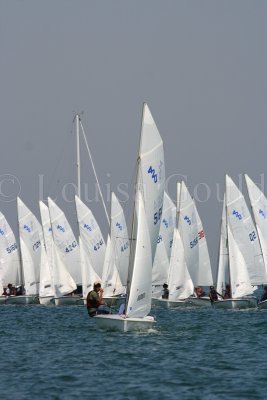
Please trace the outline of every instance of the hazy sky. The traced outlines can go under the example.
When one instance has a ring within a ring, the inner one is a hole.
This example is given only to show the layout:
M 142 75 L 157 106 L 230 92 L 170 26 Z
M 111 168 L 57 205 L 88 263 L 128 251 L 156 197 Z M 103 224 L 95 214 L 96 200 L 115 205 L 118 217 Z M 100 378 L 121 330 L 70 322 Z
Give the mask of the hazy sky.
M 217 261 L 222 204 L 217 200 L 223 196 L 225 172 L 229 174 L 236 183 L 240 183 L 243 173 L 247 173 L 253 180 L 266 186 L 267 68 L 267 2 L 263 0 L 137 0 L 56 0 L 0 0 L 0 66 L 1 76 L 0 116 L 1 128 L 0 186 L 0 208 L 17 233 L 16 195 L 39 217 L 38 200 L 51 196 L 66 213 L 76 233 L 75 213 L 72 183 L 76 183 L 76 145 L 72 120 L 75 112 L 83 110 L 82 121 L 105 198 L 109 197 L 109 187 L 117 193 L 118 185 L 123 190 L 133 182 L 140 130 L 142 103 L 147 101 L 164 142 L 169 195 L 175 200 L 176 182 L 183 176 L 191 192 L 198 201 L 198 209 L 204 225 L 214 269 Z M 91 200 L 87 205 L 92 209 L 105 235 L 108 229 L 102 206 L 95 198 L 95 183 L 86 151 L 82 151 L 82 200 L 86 197 Z M 129 220 L 130 208 L 123 194 L 118 194 Z

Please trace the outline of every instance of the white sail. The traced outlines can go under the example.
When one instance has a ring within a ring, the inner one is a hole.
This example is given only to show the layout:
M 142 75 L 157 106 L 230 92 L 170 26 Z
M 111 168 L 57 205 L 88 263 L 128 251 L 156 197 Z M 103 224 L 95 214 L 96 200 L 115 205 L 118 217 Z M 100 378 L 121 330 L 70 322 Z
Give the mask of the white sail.
M 163 203 L 165 180 L 165 173 L 164 154 L 163 143 L 160 135 L 147 104 L 144 104 L 140 146 L 139 154 L 140 160 L 137 181 L 137 188 L 143 193 L 144 204 L 151 243 L 152 255 L 152 260 L 154 260 L 156 249 L 160 224 L 163 208 Z
M 178 226 L 179 232 L 181 236 L 184 248 L 186 262 L 188 269 L 189 273 L 194 284 L 194 286 L 198 286 L 198 279 L 199 257 L 198 229 L 198 223 L 195 204 L 184 182 L 182 180 L 180 190 L 180 197 L 177 201 L 179 205 L 178 216 Z
M 152 287 L 152 264 L 151 247 L 149 231 L 146 219 L 146 213 L 141 193 L 137 193 L 138 200 L 137 205 L 138 209 L 136 210 L 137 218 L 137 237 L 136 241 L 135 254 L 132 277 L 131 278 L 131 282 L 130 293 L 128 293 L 128 300 L 126 314 L 129 317 L 139 317 L 141 318 L 147 316 L 151 309 Z
M 267 199 L 263 193 L 251 179 L 245 173 L 245 178 L 247 186 L 250 201 L 256 225 L 259 238 L 265 266 L 266 273 L 267 271 Z M 265 275 L 261 283 L 266 285 L 267 281 L 267 278 Z
M 88 248 L 92 264 L 94 269 L 99 276 L 102 276 L 103 271 L 103 267 L 106 249 L 106 245 L 103 236 L 97 223 L 91 211 L 79 198 L 80 197 L 75 196 L 76 209 L 79 226 L 80 235 L 84 243 L 88 243 Z
M 165 245 L 163 241 L 160 241 L 160 243 L 158 243 L 154 260 L 152 271 L 152 284 L 153 298 L 159 298 L 161 297 L 162 287 L 163 283 L 166 283 L 168 278 L 169 266 L 169 260 Z
M 62 255 L 57 247 L 52 240 L 52 263 L 53 277 L 54 289 L 55 297 L 60 297 L 70 293 L 77 289 L 77 285 L 66 267 L 64 260 L 62 259 Z
M 55 292 L 54 288 L 53 275 L 53 266 L 52 243 L 53 239 L 49 211 L 48 207 L 41 201 L 39 201 L 39 205 L 41 218 L 42 227 L 43 229 L 44 247 L 42 247 L 42 251 L 41 255 L 42 259 L 40 271 L 40 279 L 39 296 L 42 297 L 50 297 L 50 296 L 54 297 Z
M 108 235 L 105 258 L 102 279 L 102 287 L 104 291 L 104 297 L 110 296 L 114 296 L 125 292 L 121 282 L 120 276 L 116 264 L 116 256 L 115 251 L 116 253 L 115 243 L 111 241 L 110 237 Z
M 261 284 L 266 275 L 266 273 L 261 250 L 257 232 L 253 222 L 244 198 L 242 194 L 230 177 L 226 175 L 226 207 L 227 213 L 228 235 L 229 240 L 229 230 L 230 230 L 238 248 L 244 259 L 245 260 L 251 284 L 254 285 Z
M 64 213 L 55 203 L 51 198 L 48 198 L 48 204 L 53 235 L 55 245 L 65 264 L 70 274 L 74 280 L 76 284 L 82 284 L 81 273 L 80 256 L 78 244 L 69 223 L 66 218 Z
M 92 289 L 93 291 L 94 282 L 98 281 L 98 282 L 102 281 L 98 275 L 95 271 L 92 265 L 92 263 L 90 259 L 90 255 L 88 249 L 88 247 L 81 237 L 79 239 L 80 248 L 81 260 L 82 281 L 82 285 L 83 297 L 86 298 L 88 294 Z
M 195 206 L 196 216 L 198 228 L 198 246 L 199 252 L 198 275 L 198 280 L 197 278 L 196 286 L 209 286 L 213 284 L 213 281 L 212 272 L 209 253 L 208 248 L 205 231 L 197 209 L 195 204 Z
M 164 198 L 162 218 L 160 226 L 160 229 L 158 237 L 158 243 L 163 242 L 166 248 L 167 254 L 169 261 L 171 256 L 173 237 L 174 233 L 174 229 L 176 225 L 176 208 L 173 202 L 166 192 L 164 192 Z
M 21 269 L 18 248 L 18 246 L 13 232 L 4 215 L 0 211 L 0 285 L 6 288 L 9 283 L 13 285 L 21 285 Z
M 233 299 L 238 298 L 252 294 L 256 288 L 252 286 L 250 281 L 246 260 L 241 252 L 239 247 L 235 241 L 229 225 L 228 226 L 228 231 L 229 253 L 230 257 L 229 262 L 231 282 L 231 291 Z
M 24 284 L 26 295 L 37 295 L 39 292 L 40 266 L 41 264 L 41 253 L 43 244 L 43 240 L 42 229 L 41 225 L 37 219 L 34 215 L 18 197 L 17 201 L 19 229 L 21 253 L 23 269 L 24 279 Z
M 223 294 L 226 288 L 226 284 L 230 284 L 229 267 L 229 257 L 228 240 L 227 227 L 226 212 L 225 197 L 224 197 L 222 213 L 220 238 L 219 253 L 218 269 L 217 278 L 217 287 L 216 289 L 218 293 Z
M 186 299 L 193 294 L 194 290 L 194 286 L 187 267 L 184 251 L 182 240 L 178 229 L 175 229 L 174 233 L 172 250 L 170 262 L 169 275 L 168 280 L 169 296 L 169 300 L 173 301 Z
M 127 282 L 128 269 L 129 261 L 129 254 L 130 250 L 129 239 L 128 231 L 124 214 L 123 210 L 117 198 L 114 193 L 112 193 L 111 200 L 111 238 L 112 246 L 115 251 L 115 261 L 119 272 L 122 285 L 126 286 Z

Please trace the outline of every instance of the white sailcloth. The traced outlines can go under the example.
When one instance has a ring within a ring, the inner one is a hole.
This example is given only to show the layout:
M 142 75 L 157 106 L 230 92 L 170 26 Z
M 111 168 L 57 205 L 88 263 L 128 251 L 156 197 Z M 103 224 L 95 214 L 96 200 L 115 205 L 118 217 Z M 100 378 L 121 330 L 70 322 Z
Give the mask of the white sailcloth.
M 102 276 L 103 271 L 103 267 L 106 249 L 106 245 L 103 236 L 99 227 L 91 211 L 79 198 L 80 197 L 75 196 L 76 209 L 79 226 L 80 235 L 84 243 L 88 244 L 87 248 L 89 252 L 92 264 L 94 269 L 99 276 Z
M 118 270 L 116 266 L 115 243 L 112 242 L 108 235 L 105 258 L 102 279 L 102 287 L 104 291 L 104 297 L 117 295 L 125 292 L 121 282 L 120 277 Z
M 95 271 L 92 265 L 89 252 L 86 243 L 85 244 L 83 240 L 80 236 L 79 240 L 80 248 L 81 260 L 82 282 L 83 298 L 86 298 L 88 294 L 92 289 L 93 291 L 94 282 L 97 282 L 95 281 L 101 282 L 101 280 L 99 276 Z
M 248 175 L 245 174 L 245 178 L 247 186 L 250 201 L 258 234 L 264 261 L 265 266 L 266 276 L 261 283 L 266 285 L 267 281 L 267 199 L 263 193 L 254 182 L 250 179 Z
M 168 258 L 170 260 L 171 253 L 174 233 L 174 229 L 176 225 L 176 208 L 173 202 L 166 192 L 164 192 L 164 198 L 162 218 L 160 228 L 158 239 L 158 245 L 162 240 L 165 246 Z
M 224 197 L 222 213 L 221 226 L 220 240 L 219 251 L 218 270 L 217 275 L 217 287 L 216 289 L 219 294 L 224 293 L 226 288 L 226 284 L 230 284 L 229 267 L 229 253 L 228 242 L 227 225 L 226 212 L 225 197 Z
M 42 249 L 42 253 L 41 255 L 42 259 L 40 271 L 40 278 L 39 297 L 54 297 L 55 294 L 53 278 L 53 266 L 52 243 L 53 239 L 49 211 L 48 207 L 41 201 L 39 201 L 39 206 L 40 210 L 41 220 L 43 230 L 44 246 Z
M 55 245 L 65 264 L 71 276 L 74 280 L 76 284 L 82 284 L 81 273 L 80 256 L 78 244 L 69 223 L 66 218 L 64 213 L 55 203 L 51 198 L 48 198 L 48 204 L 53 235 Z
M 154 261 L 161 218 L 162 216 L 165 179 L 165 172 L 164 155 L 163 142 L 147 104 L 144 104 L 139 155 L 140 160 L 137 181 L 137 188 L 143 193 L 144 204 L 151 241 L 152 257 L 152 261 Z
M 122 285 L 126 286 L 127 282 L 128 269 L 129 261 L 129 254 L 130 250 L 129 239 L 128 231 L 124 214 L 123 210 L 115 194 L 112 191 L 111 202 L 111 239 L 112 247 L 115 251 L 115 262 L 119 272 Z
M 18 196 L 17 200 L 18 216 L 19 227 L 20 243 L 22 261 L 24 278 L 24 286 L 26 295 L 37 295 L 39 292 L 39 284 L 40 274 L 41 256 L 43 241 L 42 228 L 40 223 L 34 215 L 26 206 Z
M 137 192 L 138 201 L 136 203 L 137 208 L 136 212 L 137 216 L 137 235 L 133 268 L 131 279 L 130 293 L 128 293 L 128 300 L 126 314 L 129 317 L 137 317 L 141 318 L 147 316 L 151 309 L 152 287 L 152 262 L 151 249 L 150 236 L 146 218 L 146 213 L 141 193 Z
M 13 285 L 21 285 L 21 269 L 18 248 L 14 233 L 13 232 L 4 215 L 0 211 L 0 285 L 6 288 L 9 283 Z
M 163 283 L 166 283 L 168 278 L 169 268 L 169 260 L 165 246 L 163 241 L 160 241 L 160 243 L 158 243 L 154 260 L 152 271 L 152 289 L 153 295 L 152 293 L 153 298 L 159 298 L 161 297 L 162 287 Z
M 208 248 L 205 231 L 197 209 L 195 204 L 196 214 L 196 216 L 198 228 L 198 241 L 199 255 L 198 274 L 198 278 L 196 284 L 196 286 L 209 286 L 213 284 L 213 279 L 211 266 L 209 253 Z
M 241 254 L 245 261 L 250 279 L 251 284 L 254 285 L 261 284 L 266 277 L 266 273 L 261 250 L 257 232 L 245 201 L 244 197 L 240 191 L 236 186 L 230 177 L 226 174 L 226 207 L 227 213 L 228 235 L 229 240 L 229 229 Z
M 179 192 L 181 197 L 176 201 L 179 206 L 178 215 L 178 226 L 179 232 L 181 236 L 184 248 L 186 262 L 188 269 L 189 273 L 194 284 L 194 286 L 198 286 L 199 255 L 198 230 L 198 223 L 195 204 L 184 182 L 182 180 Z
M 194 286 L 187 267 L 183 245 L 182 240 L 180 236 L 179 230 L 175 228 L 173 240 L 173 244 L 171 256 L 168 280 L 169 296 L 169 300 L 175 301 L 185 299 L 192 295 L 194 291 Z

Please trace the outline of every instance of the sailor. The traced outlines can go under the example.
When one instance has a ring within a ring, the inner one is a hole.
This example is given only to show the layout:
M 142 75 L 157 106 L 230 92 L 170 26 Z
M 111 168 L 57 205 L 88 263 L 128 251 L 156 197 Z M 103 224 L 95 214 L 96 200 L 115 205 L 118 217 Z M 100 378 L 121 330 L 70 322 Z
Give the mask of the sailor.
M 101 288 L 101 284 L 100 282 L 96 282 L 95 281 L 93 290 L 88 293 L 87 298 L 87 307 L 88 313 L 90 317 L 93 317 L 98 314 L 108 314 L 110 313 L 110 309 L 104 304 L 102 299 L 103 295 L 103 289 Z
M 168 284 L 164 283 L 163 285 L 162 296 L 163 299 L 168 299 L 169 297 L 169 295 Z

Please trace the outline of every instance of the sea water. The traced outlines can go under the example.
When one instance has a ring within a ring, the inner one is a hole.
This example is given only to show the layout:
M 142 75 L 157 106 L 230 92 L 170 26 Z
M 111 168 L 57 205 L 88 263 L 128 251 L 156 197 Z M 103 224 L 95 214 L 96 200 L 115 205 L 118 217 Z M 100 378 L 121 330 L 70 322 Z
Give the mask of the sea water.
M 123 400 L 132 399 L 170 400 L 258 399 L 266 398 L 267 380 L 267 311 L 252 310 L 248 311 L 230 311 L 207 308 L 169 309 L 153 308 L 151 314 L 158 320 L 154 330 L 148 333 L 122 333 L 98 331 L 93 318 L 89 318 L 85 306 L 54 307 L 34 306 L 16 306 L 6 305 L 0 307 L 0 341 L 1 345 L 0 362 L 0 398 L 17 400 L 44 399 L 62 400 L 77 399 Z

